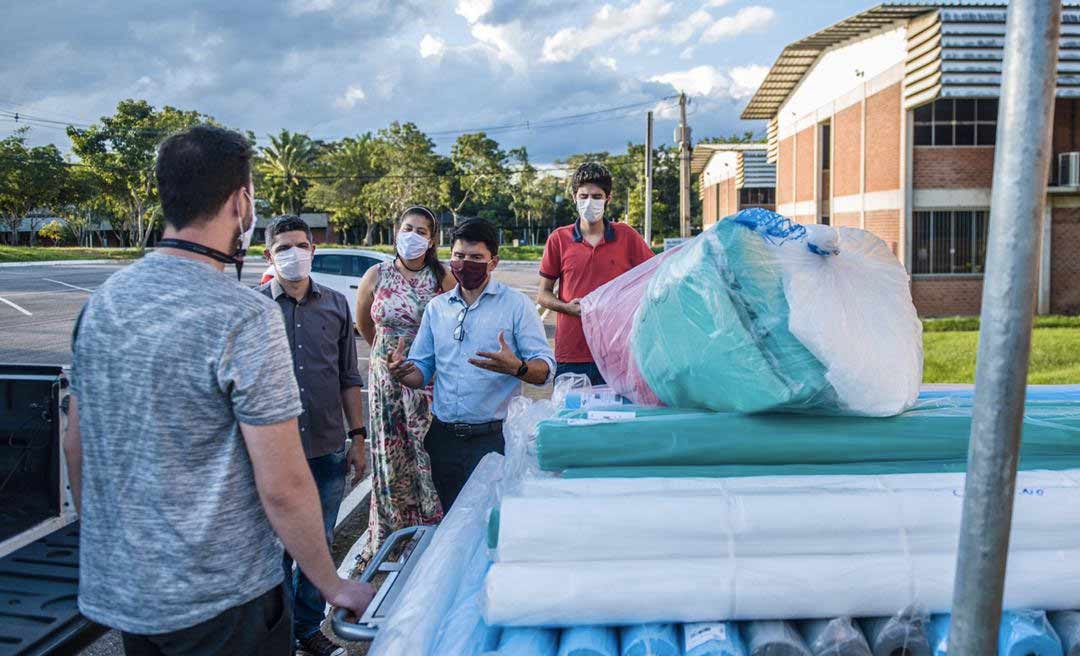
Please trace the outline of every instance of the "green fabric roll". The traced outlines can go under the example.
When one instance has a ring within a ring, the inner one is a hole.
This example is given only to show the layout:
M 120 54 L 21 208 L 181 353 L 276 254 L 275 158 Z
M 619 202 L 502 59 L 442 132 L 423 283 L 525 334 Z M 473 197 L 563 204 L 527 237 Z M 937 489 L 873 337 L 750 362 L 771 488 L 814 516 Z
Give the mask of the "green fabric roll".
M 492 549 L 496 548 L 498 544 L 498 540 L 500 521 L 500 506 L 495 506 L 490 512 L 488 521 L 487 542 L 488 547 Z
M 582 467 L 568 468 L 562 472 L 563 477 L 575 479 L 586 478 L 725 478 L 769 476 L 880 475 L 918 473 L 961 473 L 966 471 L 966 462 L 962 460 L 952 461 L 906 461 L 826 464 L 822 465 L 729 465 L 707 466 L 652 466 L 630 467 Z M 1080 457 L 1042 457 L 1022 458 L 1018 467 L 1022 470 L 1063 470 L 1080 468 Z
M 971 424 L 971 407 L 942 407 L 913 410 L 896 417 L 883 418 L 769 414 L 748 415 L 626 406 L 633 418 L 592 420 L 588 411 L 567 412 L 538 424 L 537 449 L 540 468 L 551 471 L 583 467 L 700 466 L 790 466 L 851 464 L 853 474 L 874 463 L 901 463 L 911 461 L 961 463 L 966 460 Z M 1026 405 L 1021 452 L 1023 458 L 1080 456 L 1080 404 L 1044 402 Z
M 647 287 L 630 337 L 636 365 L 650 387 L 667 406 L 695 407 L 721 411 L 756 412 L 780 408 L 839 408 L 836 392 L 826 378 L 826 367 L 788 330 L 790 311 L 783 285 L 780 243 L 791 240 L 805 242 L 805 229 L 767 210 L 749 209 L 723 220 L 688 244 L 661 265 Z

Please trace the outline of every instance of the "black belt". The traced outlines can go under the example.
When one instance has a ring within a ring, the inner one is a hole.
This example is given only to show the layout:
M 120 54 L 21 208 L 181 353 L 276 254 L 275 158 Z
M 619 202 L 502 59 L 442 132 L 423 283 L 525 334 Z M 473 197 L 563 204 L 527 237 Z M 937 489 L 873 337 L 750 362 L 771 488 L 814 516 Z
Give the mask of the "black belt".
M 449 423 L 441 421 L 437 417 L 432 420 L 441 426 L 458 438 L 463 439 L 467 439 L 471 437 L 486 435 L 497 433 L 502 434 L 503 421 L 495 421 L 479 424 L 457 423 Z

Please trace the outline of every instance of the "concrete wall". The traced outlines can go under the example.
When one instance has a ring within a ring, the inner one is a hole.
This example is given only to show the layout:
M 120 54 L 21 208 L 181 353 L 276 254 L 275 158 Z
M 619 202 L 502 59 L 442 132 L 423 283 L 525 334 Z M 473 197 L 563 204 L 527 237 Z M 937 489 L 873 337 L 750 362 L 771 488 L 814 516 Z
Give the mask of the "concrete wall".
M 919 315 L 925 317 L 974 315 L 980 313 L 983 282 L 981 276 L 942 276 L 938 277 L 920 277 L 912 280 L 912 298 Z

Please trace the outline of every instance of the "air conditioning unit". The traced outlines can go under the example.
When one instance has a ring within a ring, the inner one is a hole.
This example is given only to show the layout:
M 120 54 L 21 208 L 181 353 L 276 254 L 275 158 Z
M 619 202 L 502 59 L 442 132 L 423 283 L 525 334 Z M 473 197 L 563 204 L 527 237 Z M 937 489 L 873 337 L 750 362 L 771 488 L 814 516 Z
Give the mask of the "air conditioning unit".
M 1067 187 L 1080 187 L 1080 152 L 1068 152 L 1058 154 L 1058 186 Z

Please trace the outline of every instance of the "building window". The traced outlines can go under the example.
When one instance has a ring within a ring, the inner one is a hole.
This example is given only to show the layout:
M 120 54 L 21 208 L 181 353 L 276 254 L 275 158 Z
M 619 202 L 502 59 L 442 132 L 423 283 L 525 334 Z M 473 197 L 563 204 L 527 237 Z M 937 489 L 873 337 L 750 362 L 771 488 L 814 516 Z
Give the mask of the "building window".
M 984 273 L 988 220 L 988 210 L 936 210 L 913 212 L 913 235 L 914 239 L 913 274 L 980 274 Z
M 922 106 L 914 110 L 915 131 L 914 136 L 914 146 L 954 146 L 995 145 L 998 104 L 997 99 L 941 99 Z
M 740 207 L 760 205 L 775 205 L 775 187 L 744 187 L 739 190 L 739 203 Z

